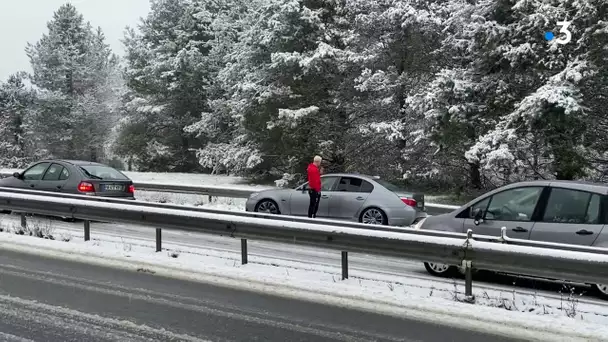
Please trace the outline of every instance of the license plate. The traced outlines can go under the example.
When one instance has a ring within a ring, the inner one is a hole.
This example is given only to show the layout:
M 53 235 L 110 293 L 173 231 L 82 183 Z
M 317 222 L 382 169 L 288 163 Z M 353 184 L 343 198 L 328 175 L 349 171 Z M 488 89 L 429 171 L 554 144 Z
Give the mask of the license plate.
M 421 207 L 423 207 L 423 203 L 419 202 L 417 202 L 417 207 L 423 208 Z
M 110 185 L 105 185 L 104 189 L 107 191 L 121 191 L 123 190 L 123 186 L 121 185 L 116 185 L 112 184 Z

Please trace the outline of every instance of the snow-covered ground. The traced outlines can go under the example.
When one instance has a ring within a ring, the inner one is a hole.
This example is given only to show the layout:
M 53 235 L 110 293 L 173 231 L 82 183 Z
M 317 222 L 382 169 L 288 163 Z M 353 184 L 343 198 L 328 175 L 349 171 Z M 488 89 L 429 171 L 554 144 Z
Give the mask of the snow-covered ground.
M 464 303 L 462 281 L 443 282 L 364 270 L 351 269 L 349 279 L 341 280 L 338 261 L 334 266 L 288 260 L 272 256 L 250 255 L 248 265 L 241 265 L 239 251 L 203 248 L 181 243 L 165 243 L 162 253 L 154 253 L 154 241 L 102 233 L 92 227 L 92 241 L 84 242 L 82 232 L 55 226 L 57 221 L 29 218 L 25 236 L 14 234 L 20 230 L 16 216 L 3 215 L 0 219 L 0 249 L 25 250 L 42 255 L 66 258 L 176 277 L 181 277 L 228 286 L 244 287 L 253 290 L 383 312 L 395 315 L 403 315 L 476 329 L 499 331 L 516 335 L 527 340 L 573 341 L 608 340 L 608 306 L 579 300 L 576 296 L 565 296 L 561 298 L 549 298 L 532 293 L 526 294 L 514 291 L 497 290 L 474 285 L 474 292 L 477 298 L 476 304 Z M 239 243 L 231 238 L 215 237 L 217 246 Z M 29 231 L 52 235 L 54 240 L 28 236 Z
M 212 197 L 211 202 L 209 200 L 209 196 L 204 195 L 162 192 L 144 191 L 136 191 L 136 196 L 137 200 L 160 203 L 167 203 L 190 206 L 202 206 L 208 208 L 228 210 L 244 211 L 246 199 L 240 198 Z

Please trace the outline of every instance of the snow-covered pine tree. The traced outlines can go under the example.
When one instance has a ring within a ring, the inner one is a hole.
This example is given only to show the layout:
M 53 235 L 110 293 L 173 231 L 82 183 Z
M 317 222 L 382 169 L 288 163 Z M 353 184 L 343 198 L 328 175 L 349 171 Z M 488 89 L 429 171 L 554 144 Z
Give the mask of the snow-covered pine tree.
M 429 171 L 432 165 L 428 158 L 429 150 L 416 145 L 411 133 L 416 131 L 420 125 L 419 119 L 413 112 L 406 112 L 405 102 L 408 96 L 420 90 L 428 81 L 435 69 L 439 56 L 431 54 L 439 45 L 442 27 L 445 16 L 442 5 L 435 2 L 386 0 L 375 1 L 349 0 L 343 3 L 343 11 L 352 30 L 346 32 L 348 64 L 351 71 L 348 92 L 344 92 L 342 102 L 356 128 L 348 139 L 350 143 L 349 164 L 358 171 L 387 176 L 400 176 L 407 171 L 417 175 Z
M 608 6 L 605 1 L 589 0 L 549 2 L 539 0 L 513 3 L 498 0 L 493 13 L 478 13 L 488 19 L 493 18 L 503 29 L 502 39 L 495 39 L 492 57 L 487 62 L 488 67 L 504 71 L 500 80 L 502 96 L 495 98 L 492 104 L 505 103 L 514 104 L 511 108 L 502 107 L 497 111 L 500 115 L 493 125 L 465 155 L 470 162 L 479 162 L 488 176 L 506 182 L 534 178 L 576 179 L 592 176 L 592 158 L 598 151 L 590 148 L 599 137 L 592 128 L 600 117 L 606 117 L 606 110 L 597 107 L 596 93 L 606 90 L 605 75 L 607 26 L 606 17 Z M 547 42 L 542 33 L 548 31 L 557 31 L 556 22 L 566 19 L 571 22 L 572 42 L 560 46 L 555 40 Z M 603 154 L 607 147 L 597 146 Z M 592 111 L 590 106 L 595 104 L 596 111 Z M 489 2 L 485 8 L 493 8 Z
M 302 0 L 274 1 L 250 1 L 245 15 L 240 18 L 241 31 L 230 29 L 237 38 L 227 57 L 225 66 L 219 73 L 217 78 L 222 90 L 217 100 L 211 103 L 212 112 L 204 114 L 202 120 L 192 128 L 206 134 L 219 122 L 228 123 L 230 135 L 222 136 L 222 140 L 215 142 L 213 136 L 209 144 L 198 152 L 200 162 L 208 166 L 216 165 L 230 172 L 270 172 L 274 174 L 301 173 L 314 154 L 321 153 L 340 169 L 344 167 L 344 133 L 350 128 L 344 126 L 345 114 L 340 108 L 337 99 L 342 81 L 337 57 L 340 53 L 340 37 L 335 33 L 337 1 L 312 1 Z
M 603 35 L 601 13 L 606 13 L 604 1 L 582 0 L 574 4 L 565 2 L 488 0 L 474 2 L 451 0 L 445 5 L 450 14 L 445 31 L 445 39 L 437 53 L 451 57 L 444 60 L 442 71 L 429 83 L 427 90 L 409 98 L 408 103 L 411 109 L 420 115 L 424 126 L 418 133 L 418 139 L 424 145 L 437 145 L 441 172 L 467 176 L 464 184 L 476 187 L 491 187 L 518 180 L 556 177 L 566 179 L 583 176 L 588 163 L 589 152 L 585 147 L 589 111 L 583 103 L 585 96 L 582 85 L 594 79 L 598 73 L 597 62 L 592 62 L 588 55 L 597 55 L 604 46 L 590 43 Z M 571 44 L 563 46 L 544 40 L 543 33 L 555 29 L 555 23 L 565 18 L 574 22 L 571 28 L 574 38 Z
M 123 127 L 116 151 L 123 155 L 132 158 L 141 170 L 172 171 L 192 171 L 200 168 L 195 156 L 191 150 L 198 147 L 199 141 L 183 129 L 199 120 L 201 112 L 208 111 L 207 94 L 213 77 L 211 73 L 213 69 L 208 60 L 210 45 L 215 38 L 210 33 L 209 11 L 205 5 L 213 6 L 214 1 L 154 0 L 147 18 L 143 19 L 136 29 L 129 29 L 124 41 L 127 51 L 126 58 L 127 64 L 126 79 L 129 90 L 127 108 L 129 116 Z
M 23 168 L 37 157 L 37 152 L 31 146 L 31 137 L 28 133 L 27 121 L 29 112 L 31 109 L 35 99 L 35 93 L 32 89 L 28 89 L 23 81 L 23 75 L 20 74 L 10 75 L 6 83 L 0 84 L 0 167 L 9 168 Z
M 94 30 L 73 5 L 67 4 L 62 6 L 54 13 L 53 18 L 47 25 L 48 30 L 39 41 L 26 47 L 26 52 L 30 59 L 33 71 L 31 81 L 38 88 L 40 93 L 31 120 L 31 130 L 44 139 L 37 139 L 39 149 L 46 150 L 51 157 L 72 158 L 99 161 L 104 159 L 104 144 L 117 118 L 115 93 L 120 93 L 116 83 L 110 81 L 111 76 L 115 80 L 118 59 L 111 52 L 100 29 Z

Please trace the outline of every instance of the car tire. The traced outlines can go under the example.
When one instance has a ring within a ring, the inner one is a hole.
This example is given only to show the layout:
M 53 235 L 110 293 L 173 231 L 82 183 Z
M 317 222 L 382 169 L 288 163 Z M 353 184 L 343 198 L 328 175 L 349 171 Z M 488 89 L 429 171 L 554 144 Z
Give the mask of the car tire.
M 255 207 L 254 211 L 257 212 L 273 214 L 281 215 L 280 210 L 278 205 L 275 201 L 268 199 L 263 199 L 258 202 Z
M 452 277 L 457 273 L 458 269 L 457 267 L 444 264 L 436 263 L 424 262 L 425 270 L 426 268 L 427 272 L 434 276 L 441 277 Z
M 592 287 L 593 289 L 599 297 L 601 297 L 604 299 L 608 299 L 608 284 L 593 284 Z
M 370 207 L 363 210 L 359 218 L 359 222 L 365 224 L 375 224 L 388 225 L 388 220 L 387 216 L 380 208 Z

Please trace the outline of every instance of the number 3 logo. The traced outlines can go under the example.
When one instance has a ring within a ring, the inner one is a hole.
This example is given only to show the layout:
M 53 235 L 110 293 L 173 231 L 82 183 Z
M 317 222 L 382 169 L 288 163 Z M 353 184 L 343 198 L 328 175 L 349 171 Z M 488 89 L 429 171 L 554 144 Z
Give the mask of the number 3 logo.
M 568 28 L 571 24 L 571 22 L 565 21 L 560 21 L 556 23 L 556 24 L 561 27 L 559 31 L 559 32 L 563 34 L 557 39 L 556 38 L 556 43 L 564 45 L 570 42 L 572 38 L 572 34 L 569 30 Z

